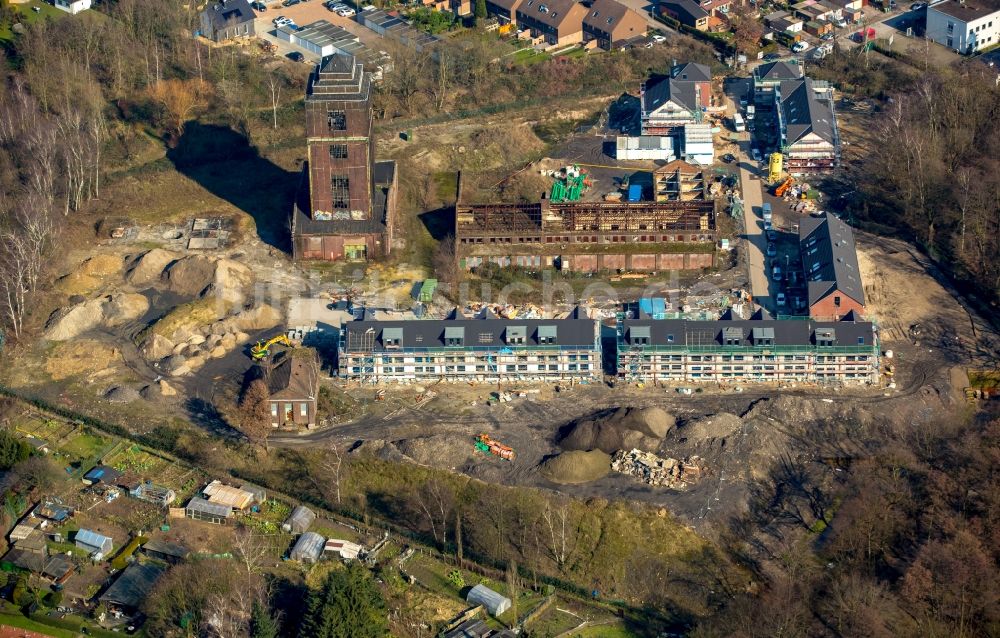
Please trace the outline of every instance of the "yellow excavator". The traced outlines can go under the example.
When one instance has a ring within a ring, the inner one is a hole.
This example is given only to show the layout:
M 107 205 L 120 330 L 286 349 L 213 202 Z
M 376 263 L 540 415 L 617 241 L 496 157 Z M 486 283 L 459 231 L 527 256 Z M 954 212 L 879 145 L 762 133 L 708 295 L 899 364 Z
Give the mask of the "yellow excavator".
M 267 358 L 270 354 L 269 349 L 276 344 L 281 344 L 292 349 L 294 345 L 286 335 L 281 334 L 265 341 L 258 341 L 250 350 L 251 357 L 256 361 L 260 361 Z

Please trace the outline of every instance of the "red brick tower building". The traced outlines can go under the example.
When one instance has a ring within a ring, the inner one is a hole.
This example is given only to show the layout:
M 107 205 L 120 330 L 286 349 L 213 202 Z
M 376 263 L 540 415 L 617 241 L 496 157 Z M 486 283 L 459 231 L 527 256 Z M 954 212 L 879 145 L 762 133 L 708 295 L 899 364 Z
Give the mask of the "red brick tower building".
M 308 161 L 306 187 L 299 195 L 292 221 L 293 251 L 296 258 L 331 260 L 362 260 L 388 255 L 390 248 L 390 220 L 395 191 L 395 166 L 393 162 L 375 163 L 372 133 L 371 76 L 353 56 L 335 55 L 324 59 L 311 76 L 305 102 Z

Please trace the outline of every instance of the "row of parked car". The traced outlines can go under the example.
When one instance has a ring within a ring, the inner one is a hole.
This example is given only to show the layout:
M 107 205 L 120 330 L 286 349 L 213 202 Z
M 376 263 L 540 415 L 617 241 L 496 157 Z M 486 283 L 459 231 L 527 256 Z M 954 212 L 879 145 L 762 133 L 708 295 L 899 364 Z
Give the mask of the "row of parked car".
M 330 11 L 338 14 L 343 17 L 351 17 L 356 15 L 356 11 L 345 3 L 334 0 L 329 0 L 322 5 Z M 259 12 L 263 12 L 267 11 L 267 6 L 259 0 L 250 3 L 252 8 Z M 305 2 L 310 0 L 282 0 L 281 5 L 287 8 Z M 289 21 L 284 24 L 295 24 Z M 277 24 L 275 26 L 282 26 Z

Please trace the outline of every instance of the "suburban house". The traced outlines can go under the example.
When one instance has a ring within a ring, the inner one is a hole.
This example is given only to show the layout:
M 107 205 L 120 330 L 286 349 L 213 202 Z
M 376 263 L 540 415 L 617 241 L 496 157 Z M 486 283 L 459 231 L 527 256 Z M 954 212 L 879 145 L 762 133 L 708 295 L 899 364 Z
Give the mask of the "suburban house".
M 926 17 L 925 37 L 960 53 L 969 54 L 1000 43 L 1000 3 L 988 0 L 975 0 L 967 2 L 963 0 L 947 0 L 927 6 Z
M 585 40 L 597 40 L 598 46 L 604 49 L 611 49 L 632 38 L 644 36 L 647 31 L 646 19 L 634 10 L 614 0 L 594 0 L 583 19 L 583 30 Z
M 808 288 L 809 313 L 811 317 L 840 319 L 850 314 L 857 316 L 865 312 L 865 300 L 852 229 L 845 223 L 828 212 L 820 216 L 803 218 L 799 228 L 799 247 Z
M 158 565 L 150 563 L 133 563 L 128 565 L 114 583 L 99 597 L 99 601 L 114 609 L 121 610 L 130 613 L 136 611 L 149 595 L 158 579 L 165 573 L 166 569 Z
M 704 321 L 677 319 L 652 319 L 647 316 L 619 321 L 617 332 L 617 369 L 619 376 L 632 381 L 739 382 L 772 382 L 869 383 L 879 378 L 879 349 L 873 323 L 854 320 L 854 315 L 849 315 L 842 320 L 828 322 L 760 319 Z
M 76 532 L 74 539 L 74 543 L 77 547 L 85 550 L 90 554 L 100 554 L 107 557 L 113 550 L 113 541 L 110 537 L 85 529 L 81 529 Z
M 583 42 L 583 21 L 588 9 L 574 0 L 525 0 L 516 10 L 516 22 L 519 27 L 529 29 L 533 37 L 542 37 L 547 44 L 560 46 Z
M 455 311 L 448 319 L 399 321 L 359 320 L 344 324 L 340 353 L 340 376 L 368 383 L 383 381 L 423 380 L 466 381 L 533 380 L 555 382 L 597 379 L 601 371 L 601 352 L 598 324 L 578 309 L 564 319 L 500 319 L 487 309 L 474 318 L 466 318 Z
M 517 24 L 516 12 L 525 0 L 486 0 L 487 13 L 497 18 L 501 25 L 506 24 Z
M 709 30 L 710 14 L 697 3 L 692 0 L 667 0 L 658 4 L 660 14 L 675 19 L 683 25 L 702 31 Z
M 272 427 L 301 427 L 312 428 L 316 426 L 317 418 L 317 399 L 319 392 L 319 374 L 318 363 L 311 350 L 295 351 L 288 351 L 279 356 L 276 363 L 265 373 L 265 381 L 268 385 L 271 419 Z
M 712 16 L 721 18 L 726 16 L 732 8 L 733 4 L 733 0 L 699 0 L 700 7 Z
M 781 83 L 775 94 L 782 153 L 784 153 L 786 170 L 793 175 L 828 172 L 839 164 L 839 137 L 833 107 L 832 89 L 825 83 L 816 82 L 808 77 L 797 80 L 789 80 Z
M 774 91 L 783 81 L 801 79 L 803 75 L 802 66 L 783 61 L 776 61 L 757 66 L 753 72 L 754 98 L 757 108 L 771 108 L 774 104 Z
M 251 37 L 255 35 L 254 22 L 256 17 L 247 0 L 218 0 L 209 3 L 200 15 L 201 35 L 215 42 L 220 42 L 239 37 Z
M 694 63 L 686 63 L 672 67 L 668 76 L 652 78 L 643 84 L 640 90 L 641 110 L 641 126 L 643 135 L 668 135 L 680 132 L 681 127 L 687 124 L 701 123 L 703 110 L 711 105 L 711 71 L 708 66 Z
M 92 4 L 92 0 L 53 0 L 53 7 L 74 15 L 91 8 Z

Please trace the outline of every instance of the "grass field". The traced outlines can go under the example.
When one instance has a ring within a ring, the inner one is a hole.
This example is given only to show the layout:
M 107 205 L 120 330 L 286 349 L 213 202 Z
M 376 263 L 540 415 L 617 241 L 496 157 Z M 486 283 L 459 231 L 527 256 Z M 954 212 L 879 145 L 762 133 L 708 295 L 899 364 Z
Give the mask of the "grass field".
M 68 14 L 56 8 L 50 4 L 42 2 L 38 0 L 34 0 L 24 4 L 16 5 L 12 5 L 13 10 L 20 14 L 22 24 L 30 24 L 34 22 L 48 18 L 55 19 L 60 19 Z M 10 24 L 0 25 L 0 41 L 6 42 L 15 37 Z
M 89 434 L 81 434 L 72 438 L 61 446 L 61 451 L 67 454 L 78 458 L 82 460 L 91 459 L 100 456 L 114 445 L 114 442 L 97 435 Z
M 13 614 L 5 612 L 0 612 L 0 626 L 5 626 L 18 628 L 36 632 L 48 636 L 52 636 L 58 638 L 75 638 L 77 633 L 69 630 L 50 627 L 31 620 L 19 614 Z
M 529 48 L 520 50 L 514 53 L 511 57 L 515 64 L 532 65 L 551 59 L 551 55 L 544 52 L 539 52 Z

